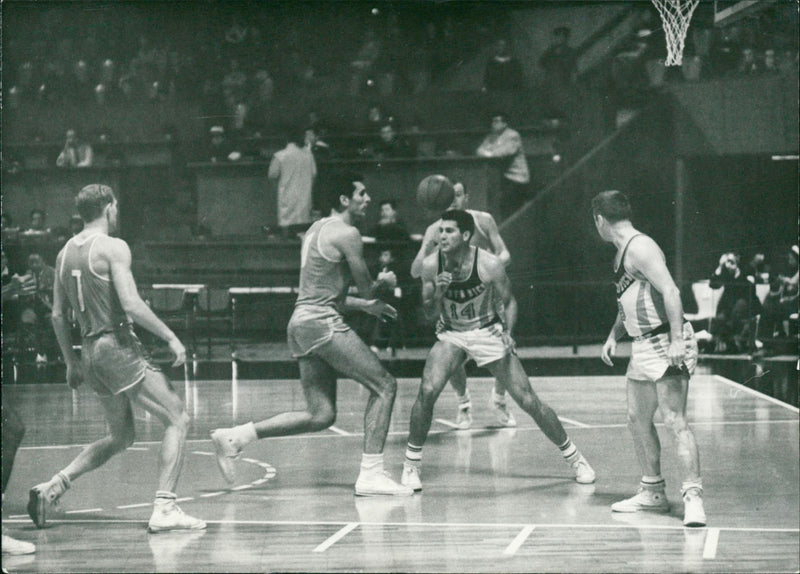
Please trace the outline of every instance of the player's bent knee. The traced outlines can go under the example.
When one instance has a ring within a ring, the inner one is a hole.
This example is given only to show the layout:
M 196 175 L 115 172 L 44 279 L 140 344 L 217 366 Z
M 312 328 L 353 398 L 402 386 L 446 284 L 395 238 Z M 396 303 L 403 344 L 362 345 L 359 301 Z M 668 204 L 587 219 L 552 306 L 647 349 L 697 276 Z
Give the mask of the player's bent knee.
M 327 429 L 335 423 L 337 414 L 335 410 L 326 409 L 324 412 L 312 413 L 309 425 L 311 432 L 315 432 Z

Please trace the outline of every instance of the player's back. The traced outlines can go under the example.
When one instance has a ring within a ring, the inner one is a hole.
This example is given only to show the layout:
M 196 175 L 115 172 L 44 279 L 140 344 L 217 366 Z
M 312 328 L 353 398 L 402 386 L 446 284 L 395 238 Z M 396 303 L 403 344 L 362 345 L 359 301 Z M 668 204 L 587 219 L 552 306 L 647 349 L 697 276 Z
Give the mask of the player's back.
M 346 295 L 347 281 L 343 256 L 336 250 L 325 242 L 325 235 L 335 231 L 336 226 L 347 225 L 336 218 L 328 217 L 315 222 L 306 233 L 303 242 L 301 253 L 300 285 L 296 306 L 308 305 L 313 306 L 332 306 L 338 308 Z
M 122 307 L 110 276 L 101 275 L 93 268 L 91 258 L 98 242 L 108 240 L 107 236 L 101 232 L 92 235 L 82 236 L 78 235 L 70 239 L 59 254 L 59 277 L 65 293 L 79 323 L 83 337 L 95 337 L 103 333 L 111 332 L 130 322 Z

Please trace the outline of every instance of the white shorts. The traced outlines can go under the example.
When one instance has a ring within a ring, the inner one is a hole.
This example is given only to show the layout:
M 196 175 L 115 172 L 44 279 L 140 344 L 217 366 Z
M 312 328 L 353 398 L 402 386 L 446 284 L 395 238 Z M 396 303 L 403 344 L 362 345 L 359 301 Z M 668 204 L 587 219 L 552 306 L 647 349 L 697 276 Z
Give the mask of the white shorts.
M 667 352 L 670 344 L 670 333 L 663 333 L 639 340 L 634 340 L 632 344 L 632 352 L 626 375 L 629 380 L 640 381 L 655 381 L 661 378 L 666 374 L 670 364 Z M 696 367 L 698 358 L 698 346 L 691 323 L 685 322 L 683 328 L 683 338 L 685 343 L 686 355 L 683 362 L 682 371 L 689 375 L 693 373 Z
M 495 323 L 486 327 L 468 331 L 460 331 L 444 330 L 436 334 L 437 338 L 441 341 L 455 345 L 465 351 L 469 358 L 473 359 L 478 367 L 483 366 L 501 359 L 510 352 L 502 340 L 503 326 L 499 323 Z

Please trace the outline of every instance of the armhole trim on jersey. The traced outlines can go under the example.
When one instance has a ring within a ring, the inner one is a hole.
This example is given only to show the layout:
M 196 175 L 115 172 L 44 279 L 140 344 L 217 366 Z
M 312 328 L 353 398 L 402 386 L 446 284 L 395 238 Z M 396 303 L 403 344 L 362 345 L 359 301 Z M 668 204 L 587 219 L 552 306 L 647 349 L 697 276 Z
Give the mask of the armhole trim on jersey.
M 475 262 L 475 267 L 478 278 L 483 284 L 489 285 L 491 282 L 484 280 L 481 272 L 481 268 L 478 259 L 481 248 L 475 247 L 476 251 Z
M 619 263 L 614 269 L 615 273 L 619 272 L 620 268 L 622 268 L 623 272 L 629 272 L 625 266 L 625 261 L 628 249 L 633 240 L 641 236 L 647 236 L 643 233 L 637 233 L 630 238 L 626 244 L 620 257 Z
M 488 233 L 481 227 L 478 215 L 479 211 L 477 210 L 465 210 L 472 215 L 474 223 L 475 231 L 473 232 L 473 236 L 470 240 L 474 239 L 476 232 L 480 232 L 481 235 L 491 242 Z
M 90 271 L 93 275 L 102 280 L 108 282 L 112 281 L 110 276 L 104 276 L 96 272 L 92 264 L 92 257 L 97 238 L 99 238 L 101 234 L 99 233 L 91 237 L 91 242 L 89 246 L 89 252 L 87 258 L 87 264 Z
M 335 220 L 331 219 L 330 220 L 322 224 L 317 234 L 317 250 L 322 257 L 326 260 L 332 263 L 340 263 L 343 259 L 343 257 L 336 259 L 330 257 L 324 253 L 321 242 L 322 238 L 322 232 L 326 226 L 333 222 Z
M 63 276 L 65 263 L 69 246 L 73 241 L 74 238 L 70 238 L 65 245 L 61 252 L 61 263 L 59 269 L 58 278 L 63 282 Z

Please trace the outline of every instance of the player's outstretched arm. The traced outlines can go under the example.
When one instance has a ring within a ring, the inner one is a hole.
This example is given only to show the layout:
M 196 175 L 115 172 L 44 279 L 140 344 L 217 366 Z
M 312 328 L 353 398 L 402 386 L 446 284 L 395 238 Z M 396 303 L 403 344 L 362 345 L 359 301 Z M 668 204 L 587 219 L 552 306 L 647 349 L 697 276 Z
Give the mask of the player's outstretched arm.
M 411 276 L 416 279 L 421 277 L 423 264 L 424 259 L 434 251 L 438 245 L 439 227 L 438 221 L 427 227 L 419 250 L 411 265 L 410 272 Z
M 128 316 L 137 324 L 168 343 L 170 348 L 176 357 L 174 366 L 178 366 L 184 363 L 186 358 L 185 348 L 171 329 L 161 321 L 140 297 L 131 270 L 131 254 L 128 245 L 122 240 L 110 238 L 110 240 L 103 242 L 101 254 L 107 261 L 113 283 L 122 307 Z
M 73 388 L 77 388 L 82 382 L 82 371 L 80 361 L 72 346 L 70 327 L 67 319 L 69 307 L 69 303 L 62 286 L 60 275 L 56 275 L 53 290 L 53 303 L 51 319 L 57 341 L 67 368 L 67 382 Z M 61 268 L 62 253 L 57 257 L 56 266 L 57 270 Z

